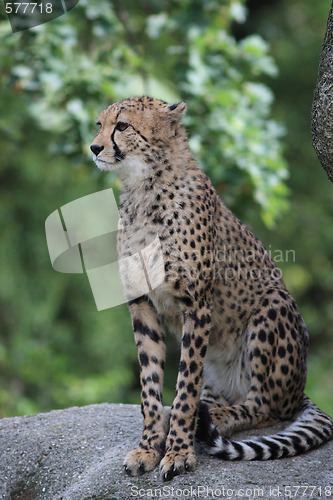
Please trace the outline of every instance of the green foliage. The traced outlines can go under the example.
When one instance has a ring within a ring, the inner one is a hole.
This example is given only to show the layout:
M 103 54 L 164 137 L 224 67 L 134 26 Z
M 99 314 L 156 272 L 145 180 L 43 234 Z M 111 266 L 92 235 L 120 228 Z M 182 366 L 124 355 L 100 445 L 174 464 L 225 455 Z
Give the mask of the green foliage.
M 319 349 L 316 355 L 310 355 L 308 362 L 308 374 L 306 388 L 306 393 L 316 404 L 319 407 L 324 411 L 331 415 L 333 410 L 331 390 L 332 382 L 332 353 L 333 347 L 332 344 L 324 349 Z
M 232 34 L 247 18 L 243 0 L 206 1 L 128 0 L 121 2 L 105 0 L 80 0 L 79 4 L 65 16 L 28 31 L 12 34 L 7 20 L 0 22 L 0 76 L 1 80 L 0 123 L 1 164 L 0 169 L 1 203 L 0 280 L 0 407 L 4 416 L 103 401 L 138 402 L 136 353 L 126 306 L 97 313 L 86 276 L 58 274 L 51 268 L 44 233 L 44 222 L 48 215 L 63 204 L 111 185 L 118 191 L 119 183 L 112 174 L 100 174 L 89 159 L 89 146 L 95 133 L 94 121 L 99 110 L 115 100 L 132 95 L 147 94 L 170 101 L 185 100 L 190 107 L 185 122 L 190 134 L 192 150 L 212 179 L 228 205 L 247 221 L 257 221 L 259 212 L 266 226 L 271 227 L 287 208 L 286 166 L 280 144 L 285 129 L 272 117 L 273 94 L 270 87 L 277 70 L 266 43 L 256 29 L 237 38 Z M 175 381 L 166 375 L 166 403 L 171 401 Z M 303 290 L 309 280 L 304 270 L 296 278 Z M 177 356 L 170 355 L 171 364 Z
M 151 14 L 141 15 L 146 8 L 138 2 L 120 6 L 118 2 L 81 0 L 78 6 L 63 18 L 15 35 L 7 34 L 1 52 L 15 51 L 15 56 L 8 61 L 7 81 L 24 92 L 27 98 L 27 109 L 38 127 L 53 133 L 53 153 L 78 155 L 87 154 L 93 132 L 92 125 L 98 109 L 116 99 L 130 95 L 146 93 L 172 100 L 182 98 L 189 103 L 187 124 L 191 137 L 191 145 L 199 160 L 221 190 L 226 186 L 226 200 L 231 206 L 240 207 L 244 198 L 258 202 L 264 222 L 270 227 L 286 207 L 286 188 L 283 182 L 288 173 L 281 155 L 280 140 L 284 129 L 269 117 L 273 96 L 267 86 L 257 80 L 265 75 L 276 76 L 277 68 L 268 53 L 268 45 L 256 34 L 238 42 L 230 35 L 230 23 L 235 19 L 243 19 L 244 9 L 241 2 L 228 0 L 219 9 L 215 2 L 167 4 L 162 12 L 151 2 Z

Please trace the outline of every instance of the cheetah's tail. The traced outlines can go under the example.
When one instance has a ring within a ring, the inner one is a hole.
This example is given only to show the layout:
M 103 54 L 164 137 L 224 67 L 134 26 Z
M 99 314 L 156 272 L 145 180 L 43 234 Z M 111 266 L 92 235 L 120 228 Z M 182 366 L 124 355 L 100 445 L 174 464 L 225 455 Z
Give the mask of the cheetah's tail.
M 323 412 L 308 398 L 304 394 L 303 406 L 295 421 L 282 431 L 275 434 L 263 437 L 254 437 L 241 441 L 235 441 L 224 438 L 218 432 L 212 421 L 206 404 L 201 401 L 199 405 L 198 418 L 197 439 L 204 444 L 206 451 L 210 454 L 225 460 L 267 460 L 297 455 L 316 447 L 329 440 L 333 435 L 333 423 L 331 418 Z

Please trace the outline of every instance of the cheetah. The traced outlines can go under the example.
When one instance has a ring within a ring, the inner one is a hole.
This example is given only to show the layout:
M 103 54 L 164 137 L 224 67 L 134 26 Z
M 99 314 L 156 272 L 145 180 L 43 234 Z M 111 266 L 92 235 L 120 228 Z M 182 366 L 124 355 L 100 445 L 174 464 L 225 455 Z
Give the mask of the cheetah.
M 141 396 L 144 427 L 139 446 L 127 454 L 124 464 L 125 470 L 129 475 L 137 476 L 153 469 L 159 464 L 162 480 L 169 480 L 185 471 L 194 471 L 196 464 L 194 441 L 198 440 L 208 453 L 225 460 L 265 460 L 296 455 L 311 449 L 330 439 L 333 433 L 332 420 L 304 395 L 308 335 L 306 327 L 295 302 L 287 290 L 279 271 L 263 245 L 241 221 L 224 205 L 206 174 L 202 171 L 190 151 L 186 131 L 181 121 L 187 107 L 184 102 L 171 105 L 164 101 L 143 96 L 124 99 L 102 110 L 97 123 L 101 127 L 91 146 L 94 161 L 101 170 L 116 171 L 122 182 L 119 209 L 119 226 L 117 246 L 120 262 L 144 248 L 158 237 L 163 257 L 164 279 L 156 288 L 137 298 L 130 293 L 138 278 L 133 270 L 123 265 L 121 274 L 129 306 L 140 367 Z M 176 335 L 180 343 L 180 357 L 175 397 L 168 417 L 162 405 L 163 376 L 166 351 L 164 325 Z M 235 431 L 269 426 L 284 420 L 293 420 L 284 430 L 272 435 L 236 441 L 229 438 Z

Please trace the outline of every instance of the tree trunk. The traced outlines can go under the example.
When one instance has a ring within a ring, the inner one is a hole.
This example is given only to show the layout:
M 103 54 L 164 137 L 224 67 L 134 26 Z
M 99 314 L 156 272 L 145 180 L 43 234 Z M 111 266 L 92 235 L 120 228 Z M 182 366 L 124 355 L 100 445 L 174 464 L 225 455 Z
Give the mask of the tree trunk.
M 333 2 L 332 4 L 328 19 L 326 34 L 323 43 L 321 56 L 319 64 L 318 78 L 315 90 L 312 112 L 312 135 L 313 145 L 319 160 L 326 172 L 330 180 L 333 182 Z

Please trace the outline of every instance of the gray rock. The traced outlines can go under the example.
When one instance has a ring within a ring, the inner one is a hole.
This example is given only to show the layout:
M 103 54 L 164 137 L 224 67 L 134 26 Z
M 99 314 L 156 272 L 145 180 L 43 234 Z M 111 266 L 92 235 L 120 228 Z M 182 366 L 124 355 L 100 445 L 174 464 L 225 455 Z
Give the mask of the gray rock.
M 158 469 L 139 478 L 130 478 L 124 474 L 122 465 L 125 454 L 138 444 L 142 427 L 142 419 L 139 405 L 102 404 L 52 411 L 46 414 L 9 418 L 0 421 L 0 443 L 1 447 L 0 472 L 0 494 L 2 499 L 21 500 L 53 500 L 157 498 L 207 498 L 211 499 L 218 498 L 329 498 L 333 493 L 333 441 L 302 456 L 266 462 L 226 462 L 209 456 L 202 450 L 198 450 L 198 463 L 196 472 L 178 476 L 168 483 L 162 483 L 159 477 Z M 276 428 L 250 432 L 246 435 L 276 432 Z

